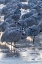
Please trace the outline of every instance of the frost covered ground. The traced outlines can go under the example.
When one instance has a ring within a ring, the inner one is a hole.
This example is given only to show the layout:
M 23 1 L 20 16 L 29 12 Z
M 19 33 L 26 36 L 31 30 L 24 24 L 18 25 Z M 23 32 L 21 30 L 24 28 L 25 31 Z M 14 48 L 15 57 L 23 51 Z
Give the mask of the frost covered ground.
M 41 46 L 39 46 L 39 43 L 42 43 L 42 33 L 39 34 L 38 36 L 36 36 L 36 38 L 35 38 L 35 46 L 34 47 L 30 47 L 31 48 L 27 47 L 27 48 L 20 48 L 20 49 L 18 49 L 18 54 L 19 54 L 19 56 L 15 56 L 13 55 L 13 57 L 10 56 L 10 57 L 7 57 L 7 53 L 2 53 L 2 52 L 0 52 L 0 64 L 9 64 L 10 63 L 10 64 L 42 64 L 42 45 Z M 25 42 L 27 43 L 28 42 L 28 40 L 27 41 L 24 40 L 24 41 L 19 41 L 22 42 L 23 45 Z M 2 5 L 0 6 L 0 10 L 2 8 L 2 6 L 4 6 L 4 5 Z M 22 13 L 26 12 L 26 10 L 25 11 L 23 10 Z M 2 51 L 2 49 L 0 49 L 0 51 Z M 1 20 L 4 20 L 1 18 Z M 31 45 L 33 45 L 31 44 Z M 35 46 L 37 46 L 35 47 Z M 28 38 L 29 39 L 29 38 Z M 27 44 L 26 44 L 27 45 Z

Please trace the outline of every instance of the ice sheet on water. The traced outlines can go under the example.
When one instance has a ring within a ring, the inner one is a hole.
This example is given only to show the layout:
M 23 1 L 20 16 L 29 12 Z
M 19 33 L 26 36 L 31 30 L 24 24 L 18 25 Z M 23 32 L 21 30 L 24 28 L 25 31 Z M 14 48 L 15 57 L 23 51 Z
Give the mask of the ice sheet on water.
M 7 57 L 0 59 L 0 64 L 10 64 L 8 63 L 13 64 L 15 64 L 13 63 L 18 64 L 42 64 L 42 57 L 41 59 L 42 54 L 42 50 L 36 50 L 36 51 L 30 48 L 29 49 L 27 48 L 22 48 L 17 51 L 21 54 L 20 55 L 19 57 L 12 56 L 14 57 Z M 40 55 L 41 55 L 41 56 L 40 57 Z
M 10 64 L 8 63 L 13 64 L 42 64 L 42 61 L 27 61 L 29 62 L 24 61 L 20 58 L 7 58 L 9 59 L 6 58 L 2 60 L 0 60 L 0 64 Z

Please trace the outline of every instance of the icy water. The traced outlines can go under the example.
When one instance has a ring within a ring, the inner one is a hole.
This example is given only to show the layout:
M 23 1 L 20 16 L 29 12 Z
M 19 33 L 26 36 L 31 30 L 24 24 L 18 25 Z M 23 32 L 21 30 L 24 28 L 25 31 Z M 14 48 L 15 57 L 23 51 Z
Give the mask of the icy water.
M 4 53 L 0 53 L 0 64 L 10 64 L 8 63 L 13 64 L 15 64 L 13 63 L 18 64 L 16 63 L 21 64 L 42 64 L 42 50 L 39 50 L 35 48 L 20 48 L 22 49 L 18 49 L 18 54 L 20 55 L 11 57 L 6 57 L 6 54 Z
M 8 63 L 13 64 L 42 64 L 42 47 L 35 46 L 37 47 L 31 47 L 21 48 L 17 49 L 18 53 L 15 55 L 17 56 L 13 55 L 11 58 L 11 56 L 7 56 L 7 53 L 4 53 L 0 52 L 0 64 L 10 64 Z M 23 14 L 27 12 L 28 11 L 30 10 L 26 10 L 22 9 L 24 10 L 20 9 L 23 11 L 21 13 Z M 40 43 L 42 43 L 42 35 L 39 36 L 41 40 L 40 39 Z M 0 9 L 3 9 L 1 8 L 5 6 L 3 5 L 2 3 L 0 6 Z M 4 17 L 2 16 L 0 20 L 2 20 L 3 22 Z M 0 49 L 1 52 L 3 50 L 1 49 Z M 18 54 L 18 57 L 17 55 Z

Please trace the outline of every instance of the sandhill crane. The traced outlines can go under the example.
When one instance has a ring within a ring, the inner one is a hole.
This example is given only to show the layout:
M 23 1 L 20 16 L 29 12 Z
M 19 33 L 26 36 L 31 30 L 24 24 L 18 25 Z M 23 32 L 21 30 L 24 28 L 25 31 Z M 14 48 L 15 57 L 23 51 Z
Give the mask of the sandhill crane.
M 2 37 L 2 33 L 7 29 L 9 25 L 7 22 L 1 22 L 0 25 L 0 31 L 1 33 L 0 33 Z M 5 45 L 6 47 L 6 42 Z
M 40 13 L 33 14 L 31 17 L 36 19 L 37 20 L 41 21 L 42 17 L 42 12 L 38 12 Z
M 4 22 L 8 22 L 10 24 L 15 22 L 11 17 L 10 15 L 8 18 L 6 18 Z
M 11 42 L 11 46 L 12 44 L 13 41 L 14 43 L 14 47 L 15 45 L 15 43 L 19 41 L 21 39 L 21 35 L 22 33 L 20 29 L 14 28 L 13 27 L 11 28 L 6 30 L 3 34 L 1 38 L 1 41 L 4 42 Z M 12 47 L 11 48 L 12 50 Z
M 22 15 L 21 19 L 23 19 L 23 20 L 30 17 L 35 14 L 37 13 L 36 9 L 31 9 L 30 11 L 25 13 L 25 14 Z
M 28 18 L 34 14 L 32 12 L 28 12 L 24 14 L 23 14 L 21 18 L 21 19 L 25 20 L 24 19 Z
M 1 38 L 1 42 L 7 42 L 5 43 L 10 42 L 11 42 L 11 46 L 13 41 L 14 43 L 14 47 L 16 47 L 15 44 L 17 42 L 21 39 L 25 39 L 27 36 L 27 35 L 23 30 L 22 32 L 21 28 L 13 27 L 9 28 L 3 33 L 3 34 Z M 11 53 L 12 51 L 12 46 L 11 48 Z
M 41 21 L 38 25 L 39 29 L 40 27 L 40 32 L 42 32 L 42 23 Z
M 21 11 L 18 9 L 17 8 L 14 12 L 14 15 L 11 17 L 16 21 L 18 21 L 19 20 L 21 15 Z
M 0 32 L 4 32 L 7 28 L 9 25 L 7 22 L 3 22 L 1 23 L 0 24 Z
M 23 28 L 21 29 L 26 29 L 26 28 L 31 26 L 34 25 L 38 25 L 39 22 L 35 20 L 36 19 L 29 17 L 31 18 L 27 18 L 24 20 L 19 20 L 18 23 L 19 26 Z
M 32 3 L 28 3 L 28 6 L 30 10 L 34 8 L 32 7 L 35 7 L 36 3 L 35 5 L 32 1 Z
M 28 3 L 32 3 L 37 4 L 38 2 L 38 0 L 28 0 Z
M 34 44 L 34 40 L 35 36 L 37 36 L 40 32 L 40 28 L 36 25 L 34 25 L 26 29 L 28 37 L 29 36 L 34 36 L 33 40 L 33 44 Z
M 19 9 L 19 4 L 18 6 L 19 2 L 21 4 L 18 0 L 18 4 L 16 1 L 17 0 L 13 1 L 12 1 L 6 4 L 6 6 L 2 8 L 1 13 L 1 14 L 5 15 L 10 12 L 10 7 L 12 11 L 13 8 L 15 11 L 15 9 Z
M 22 30 L 27 28 L 27 24 L 24 20 L 20 20 L 17 22 L 17 26 L 22 28 Z

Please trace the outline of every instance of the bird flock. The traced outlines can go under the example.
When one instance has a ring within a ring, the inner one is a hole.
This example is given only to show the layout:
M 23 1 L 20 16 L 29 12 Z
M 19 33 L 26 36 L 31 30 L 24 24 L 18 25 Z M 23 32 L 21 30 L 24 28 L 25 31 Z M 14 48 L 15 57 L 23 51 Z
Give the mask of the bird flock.
M 10 43 L 14 42 L 14 44 L 20 40 L 23 39 L 27 38 L 29 36 L 35 36 L 33 37 L 37 36 L 41 31 L 42 33 L 42 0 L 28 0 L 28 4 L 21 4 L 23 3 L 19 1 L 21 0 L 11 0 L 13 1 L 9 0 L 9 2 L 7 3 L 8 0 L 4 0 L 6 1 L 6 6 L 1 9 L 1 14 L 4 15 L 4 22 L 0 22 L 0 32 L 3 32 L 1 39 L 1 42 L 12 42 Z M 30 10 L 28 11 L 22 15 L 21 13 L 21 9 L 28 10 L 26 9 Z M 34 38 L 33 40 L 33 45 L 34 43 Z

